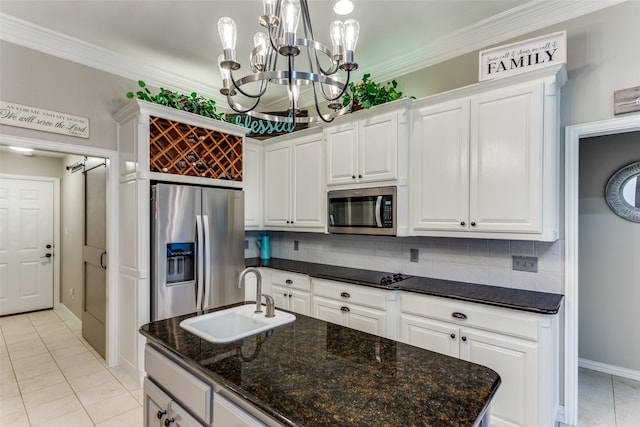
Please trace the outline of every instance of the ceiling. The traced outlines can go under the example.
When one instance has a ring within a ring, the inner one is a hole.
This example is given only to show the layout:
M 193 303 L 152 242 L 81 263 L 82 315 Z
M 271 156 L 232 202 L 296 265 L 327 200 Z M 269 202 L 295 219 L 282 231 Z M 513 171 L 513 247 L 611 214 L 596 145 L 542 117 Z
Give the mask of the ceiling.
M 241 77 L 248 72 L 248 59 L 254 33 L 261 30 L 257 20 L 262 11 L 262 2 L 258 0 L 3 0 L 0 4 L 0 38 L 4 40 L 132 79 L 142 79 L 151 85 L 189 93 L 193 91 L 226 105 L 226 100 L 218 93 L 222 83 L 217 66 L 217 57 L 222 52 L 217 33 L 217 20 L 223 16 L 233 17 L 238 27 L 237 57 L 244 67 L 236 73 Z M 363 73 L 371 73 L 374 80 L 383 81 L 567 20 L 618 3 L 622 0 L 575 1 L 571 0 L 354 0 L 355 10 L 350 16 L 360 22 L 360 35 L 354 59 L 360 65 L 353 78 L 359 80 Z M 314 33 L 318 41 L 330 46 L 328 28 L 331 21 L 341 19 L 332 10 L 334 0 L 308 0 Z M 271 95 L 262 111 L 273 111 L 287 106 L 281 94 Z M 303 94 L 300 103 L 306 103 Z

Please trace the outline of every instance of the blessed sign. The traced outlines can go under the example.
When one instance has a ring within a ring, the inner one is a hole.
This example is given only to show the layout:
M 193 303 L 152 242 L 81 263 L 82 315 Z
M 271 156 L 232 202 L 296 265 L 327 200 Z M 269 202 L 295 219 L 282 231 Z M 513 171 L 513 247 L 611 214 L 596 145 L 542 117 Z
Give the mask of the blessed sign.
M 482 51 L 479 55 L 479 81 L 501 78 L 520 73 L 556 64 L 566 63 L 566 31 L 556 33 Z
M 43 131 L 74 136 L 85 138 L 89 138 L 89 119 L 58 112 L 23 105 L 4 101 L 0 101 L 0 124 L 26 128 Z
M 225 114 L 226 120 L 249 129 L 249 131 L 246 136 L 255 139 L 265 139 L 293 132 L 299 130 L 308 128 L 308 123 L 298 123 L 276 122 L 258 119 L 246 114 Z M 289 112 L 270 112 L 266 114 L 281 116 L 290 116 Z M 307 117 L 308 111 L 303 109 L 296 114 L 300 117 Z

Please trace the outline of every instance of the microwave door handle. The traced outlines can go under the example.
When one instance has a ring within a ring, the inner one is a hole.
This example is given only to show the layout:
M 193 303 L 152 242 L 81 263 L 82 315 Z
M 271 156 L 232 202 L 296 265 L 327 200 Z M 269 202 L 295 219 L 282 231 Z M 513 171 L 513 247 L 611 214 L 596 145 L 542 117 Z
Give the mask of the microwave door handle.
M 196 291 L 196 310 L 198 311 L 202 310 L 202 294 L 204 282 L 204 247 L 205 245 L 203 233 L 202 218 L 200 215 L 196 215 L 196 233 L 197 245 L 196 249 L 197 257 L 197 268 Z
M 209 303 L 210 297 L 211 285 L 211 270 L 212 266 L 211 261 L 211 247 L 212 241 L 210 232 L 210 228 L 208 216 L 204 214 L 203 219 L 204 233 L 205 237 L 204 254 L 205 265 L 204 268 L 204 298 L 202 304 L 202 309 L 205 310 L 211 308 Z
M 382 228 L 381 209 L 383 196 L 379 195 L 376 200 L 375 212 L 376 218 L 376 223 L 378 228 Z

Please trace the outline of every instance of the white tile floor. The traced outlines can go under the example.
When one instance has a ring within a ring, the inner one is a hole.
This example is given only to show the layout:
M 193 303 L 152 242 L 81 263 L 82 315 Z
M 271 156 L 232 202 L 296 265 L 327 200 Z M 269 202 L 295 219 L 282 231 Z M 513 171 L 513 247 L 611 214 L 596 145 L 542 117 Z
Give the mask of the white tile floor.
M 140 427 L 143 421 L 142 408 L 142 391 L 134 381 L 118 368 L 108 369 L 105 362 L 81 336 L 81 326 L 78 320 L 63 310 L 49 310 L 0 318 L 0 427 L 19 426 L 99 426 Z
M 99 426 L 138 427 L 142 425 L 142 390 L 120 369 L 107 367 L 105 362 L 81 336 L 81 326 L 77 319 L 60 310 L 43 311 L 0 318 L 0 427 L 25 426 Z M 581 368 L 579 374 L 579 427 L 640 427 L 640 382 Z

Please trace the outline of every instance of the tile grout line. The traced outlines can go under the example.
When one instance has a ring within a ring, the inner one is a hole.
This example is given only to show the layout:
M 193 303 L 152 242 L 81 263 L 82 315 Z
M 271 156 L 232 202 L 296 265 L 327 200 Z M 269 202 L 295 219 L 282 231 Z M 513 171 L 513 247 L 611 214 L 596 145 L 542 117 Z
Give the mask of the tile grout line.
M 83 410 L 87 416 L 91 421 L 94 427 L 97 425 L 93 420 L 80 399 L 76 391 L 73 387 L 69 380 L 53 355 L 46 342 L 42 338 L 40 332 L 35 325 L 33 325 L 36 332 L 43 343 L 56 366 L 64 378 L 68 386 L 72 390 L 73 394 L 80 404 Z M 56 317 L 73 335 L 77 337 L 74 331 L 60 318 L 56 312 L 52 308 L 52 312 Z M 33 324 L 30 317 L 27 315 L 29 321 Z M 27 415 L 28 417 L 28 410 Z M 25 408 L 26 411 L 26 405 Z

